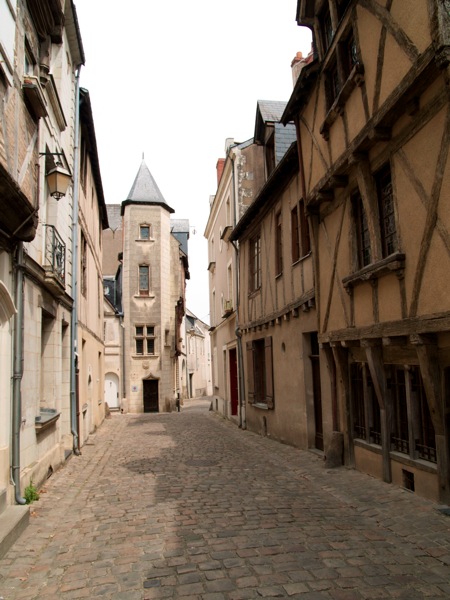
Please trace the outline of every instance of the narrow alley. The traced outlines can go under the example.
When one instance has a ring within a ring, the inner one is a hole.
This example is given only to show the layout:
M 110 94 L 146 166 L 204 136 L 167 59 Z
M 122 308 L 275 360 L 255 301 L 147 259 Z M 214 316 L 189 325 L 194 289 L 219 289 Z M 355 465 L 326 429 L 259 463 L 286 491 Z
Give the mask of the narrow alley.
M 450 598 L 450 518 L 441 507 L 411 493 L 344 467 L 332 470 L 324 468 L 322 457 L 243 431 L 210 411 L 208 399 L 188 401 L 179 413 L 127 415 L 113 414 L 89 440 L 80 457 L 74 457 L 48 480 L 37 503 L 33 504 L 29 528 L 0 562 L 0 596 L 5 600 L 31 599 L 50 600 L 103 597 L 118 600 L 173 598 L 211 600 L 283 597 L 346 600 L 378 598 L 428 599 Z

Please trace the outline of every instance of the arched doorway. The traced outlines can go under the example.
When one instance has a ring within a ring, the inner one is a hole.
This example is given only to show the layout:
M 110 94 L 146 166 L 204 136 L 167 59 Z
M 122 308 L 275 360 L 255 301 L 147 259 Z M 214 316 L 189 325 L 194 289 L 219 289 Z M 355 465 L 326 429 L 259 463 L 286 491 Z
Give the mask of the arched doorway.
M 119 409 L 119 380 L 118 376 L 114 373 L 108 373 L 105 375 L 104 394 L 104 400 L 108 405 L 110 409 Z

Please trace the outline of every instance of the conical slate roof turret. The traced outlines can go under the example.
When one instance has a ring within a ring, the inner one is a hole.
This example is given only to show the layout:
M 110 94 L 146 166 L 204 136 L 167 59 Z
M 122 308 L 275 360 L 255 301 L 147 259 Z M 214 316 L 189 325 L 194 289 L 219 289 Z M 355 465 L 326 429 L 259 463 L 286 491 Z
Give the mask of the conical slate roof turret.
M 167 210 L 168 212 L 173 213 L 174 211 L 166 202 L 144 160 L 142 162 L 131 189 L 126 200 L 121 203 L 121 215 L 123 215 L 126 206 L 130 204 L 158 205 Z

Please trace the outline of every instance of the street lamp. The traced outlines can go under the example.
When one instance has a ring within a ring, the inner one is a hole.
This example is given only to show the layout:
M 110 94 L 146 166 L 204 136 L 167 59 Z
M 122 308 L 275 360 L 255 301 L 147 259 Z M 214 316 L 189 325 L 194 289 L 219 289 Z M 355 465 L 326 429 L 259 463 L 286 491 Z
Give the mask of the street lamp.
M 50 195 L 57 200 L 61 199 L 65 195 L 70 184 L 72 180 L 70 173 L 65 169 L 58 163 L 57 163 L 55 167 L 47 172 L 46 175 L 47 184 Z
M 49 194 L 58 201 L 66 194 L 68 188 L 72 181 L 71 173 L 63 167 L 61 162 L 57 160 L 54 167 L 50 169 L 46 172 L 46 177 Z M 42 152 L 39 156 L 62 156 L 62 153 Z

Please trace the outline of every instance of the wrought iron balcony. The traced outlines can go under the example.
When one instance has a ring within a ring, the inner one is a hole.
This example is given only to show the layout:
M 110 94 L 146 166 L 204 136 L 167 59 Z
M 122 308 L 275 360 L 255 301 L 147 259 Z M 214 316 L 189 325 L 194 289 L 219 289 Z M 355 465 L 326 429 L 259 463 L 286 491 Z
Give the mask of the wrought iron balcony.
M 62 239 L 53 225 L 44 225 L 45 231 L 45 244 L 44 267 L 46 274 L 46 283 L 57 287 L 60 291 L 64 291 L 65 287 L 65 269 L 66 247 Z

